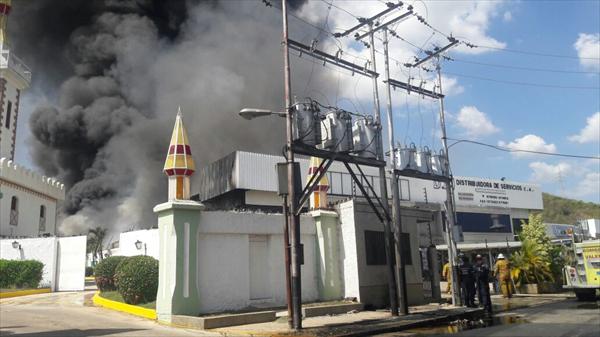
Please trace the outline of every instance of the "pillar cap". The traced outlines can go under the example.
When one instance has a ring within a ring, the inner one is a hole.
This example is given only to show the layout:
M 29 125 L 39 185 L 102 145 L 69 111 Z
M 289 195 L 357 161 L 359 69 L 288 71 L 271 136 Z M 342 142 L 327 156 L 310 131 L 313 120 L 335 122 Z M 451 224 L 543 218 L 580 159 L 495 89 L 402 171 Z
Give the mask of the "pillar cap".
M 169 210 L 173 209 L 188 210 L 194 210 L 201 211 L 205 209 L 204 204 L 195 201 L 187 200 L 178 200 L 176 201 L 170 201 L 156 205 L 153 209 L 154 213 L 160 213 Z
M 338 217 L 338 216 L 337 212 L 329 210 L 317 209 L 312 211 L 311 210 L 310 214 L 313 218 L 316 217 L 324 216 L 327 217 Z

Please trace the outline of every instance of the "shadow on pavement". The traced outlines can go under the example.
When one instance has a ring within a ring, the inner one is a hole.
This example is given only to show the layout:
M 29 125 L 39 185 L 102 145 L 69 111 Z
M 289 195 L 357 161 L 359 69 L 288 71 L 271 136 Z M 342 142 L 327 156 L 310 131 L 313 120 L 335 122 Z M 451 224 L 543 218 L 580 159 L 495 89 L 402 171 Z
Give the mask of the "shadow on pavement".
M 8 329 L 21 328 L 20 327 L 13 327 L 3 327 L 0 331 L 0 336 L 10 336 L 31 337 L 75 337 L 98 336 L 104 336 L 123 333 L 128 332 L 133 332 L 142 330 L 144 329 L 87 329 L 83 330 L 79 329 L 74 329 L 60 330 L 39 332 L 29 333 L 15 333 L 14 331 L 6 330 Z

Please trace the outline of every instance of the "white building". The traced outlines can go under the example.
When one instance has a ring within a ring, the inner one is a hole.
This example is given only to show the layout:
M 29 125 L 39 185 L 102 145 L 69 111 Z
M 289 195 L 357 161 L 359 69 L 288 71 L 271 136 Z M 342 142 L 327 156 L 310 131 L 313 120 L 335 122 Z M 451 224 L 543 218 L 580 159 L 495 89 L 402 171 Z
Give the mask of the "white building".
M 2 4 L 9 9 L 0 12 L 0 236 L 11 236 L 28 237 L 46 234 L 56 234 L 56 214 L 57 202 L 65 198 L 64 185 L 54 179 L 40 175 L 14 163 L 15 143 L 20 100 L 22 91 L 29 87 L 31 77 L 31 73 L 25 64 L 15 56 L 13 52 L 9 50 L 6 38 L 6 24 L 10 7 L 10 1 Z

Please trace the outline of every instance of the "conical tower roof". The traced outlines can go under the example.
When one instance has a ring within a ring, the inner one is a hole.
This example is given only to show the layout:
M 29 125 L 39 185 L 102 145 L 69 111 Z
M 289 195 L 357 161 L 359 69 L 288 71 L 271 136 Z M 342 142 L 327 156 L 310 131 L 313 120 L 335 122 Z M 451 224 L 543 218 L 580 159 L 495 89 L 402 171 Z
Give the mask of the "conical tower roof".
M 184 176 L 191 176 L 195 170 L 195 164 L 193 160 L 186 130 L 183 124 L 181 110 L 179 107 L 176 118 L 168 152 L 163 171 L 169 176 L 173 176 L 177 175 Z

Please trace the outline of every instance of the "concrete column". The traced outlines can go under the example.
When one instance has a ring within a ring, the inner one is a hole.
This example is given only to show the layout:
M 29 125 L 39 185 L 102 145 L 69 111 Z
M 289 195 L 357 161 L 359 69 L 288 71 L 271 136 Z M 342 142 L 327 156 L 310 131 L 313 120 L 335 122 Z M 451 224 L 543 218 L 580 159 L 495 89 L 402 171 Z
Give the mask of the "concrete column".
M 159 238 L 159 280 L 156 307 L 158 321 L 170 323 L 173 315 L 190 315 L 195 316 L 199 314 L 199 301 L 197 287 L 197 237 L 200 213 L 204 206 L 200 203 L 187 200 L 171 201 L 155 206 L 154 211 L 158 216 Z
M 316 210 L 310 213 L 313 217 L 316 225 L 318 257 L 319 295 L 319 300 L 334 300 L 343 298 L 342 276 L 340 270 L 338 223 L 338 216 L 336 212 L 323 210 Z

